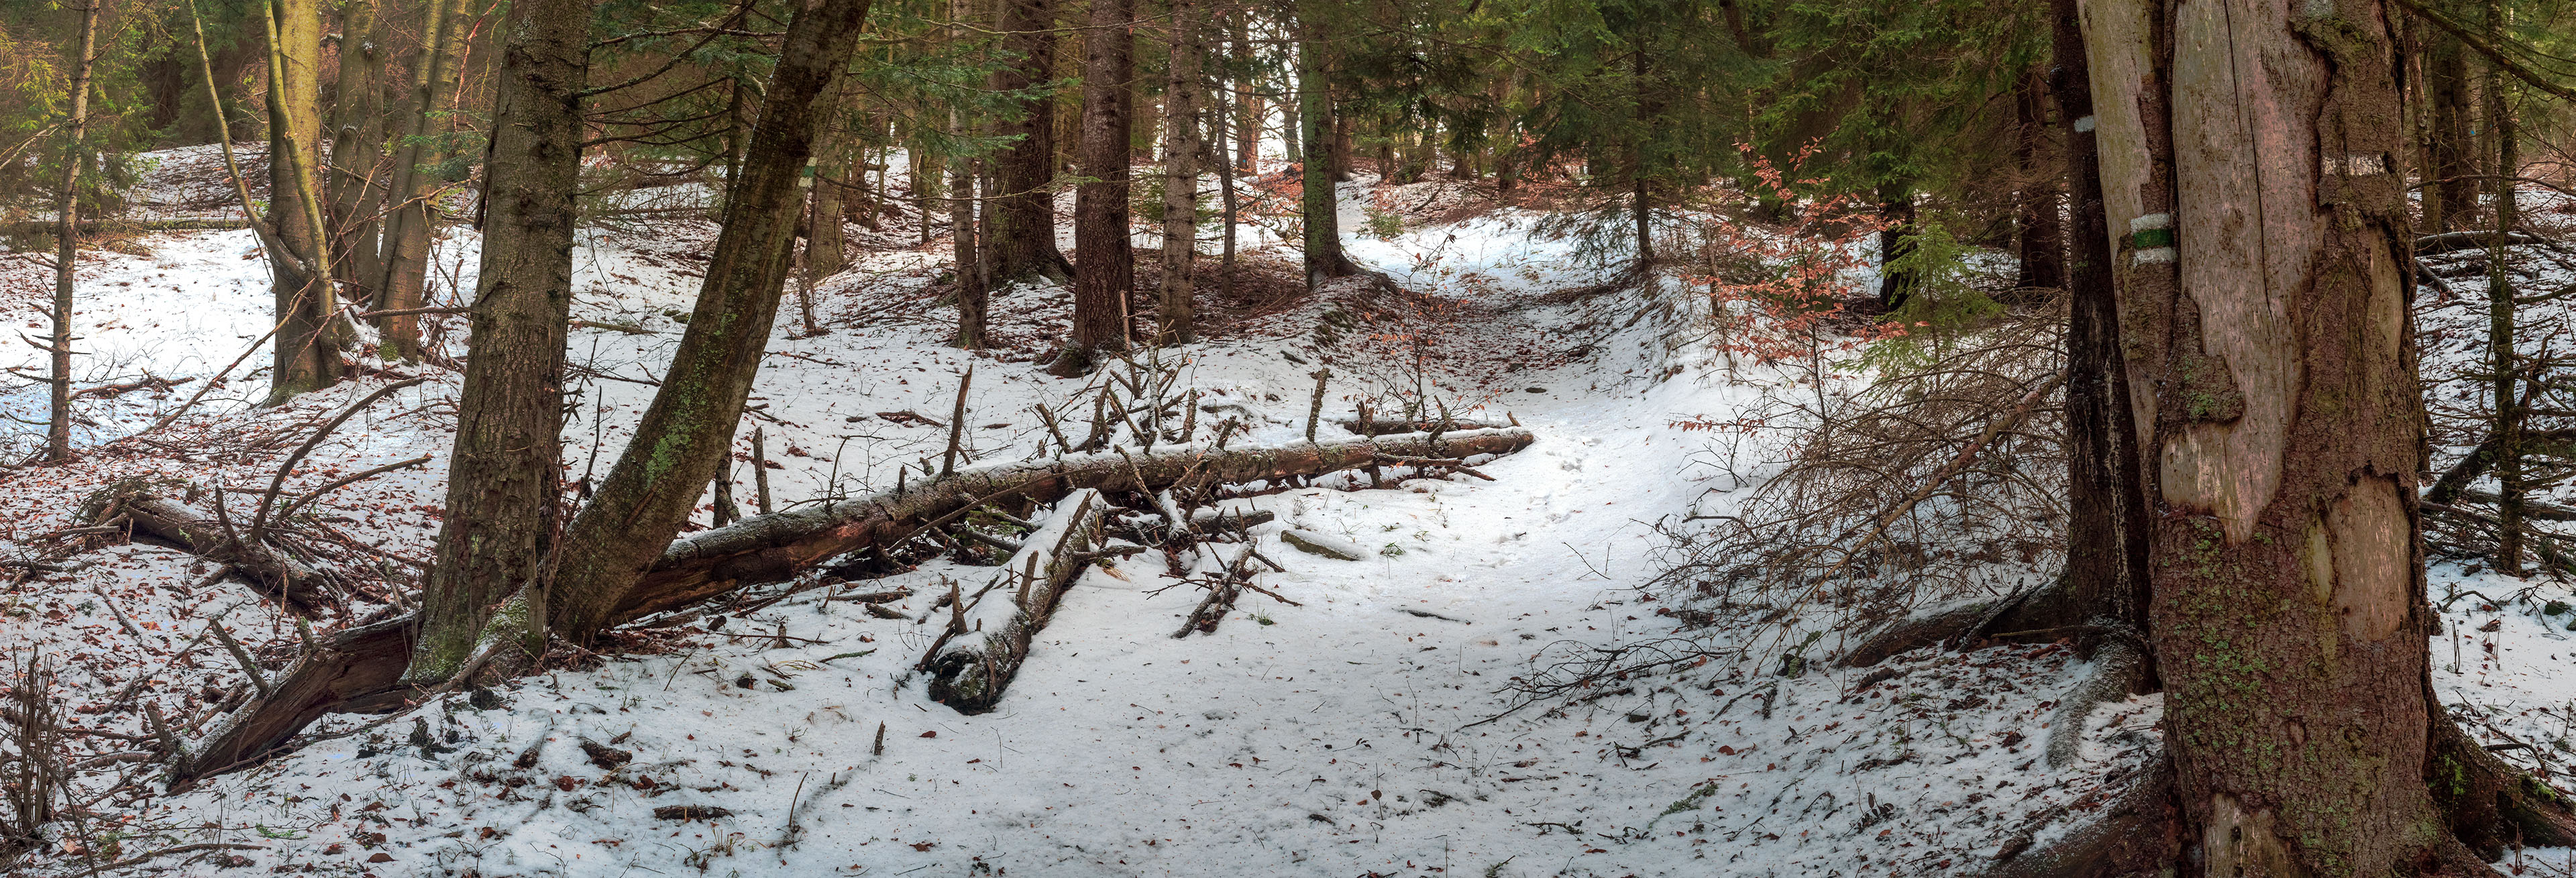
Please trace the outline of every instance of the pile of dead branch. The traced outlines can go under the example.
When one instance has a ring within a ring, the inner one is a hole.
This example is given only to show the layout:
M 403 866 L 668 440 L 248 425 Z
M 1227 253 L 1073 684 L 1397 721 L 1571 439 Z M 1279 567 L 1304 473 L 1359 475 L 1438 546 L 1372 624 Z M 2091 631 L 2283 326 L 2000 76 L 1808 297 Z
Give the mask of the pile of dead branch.
M 106 546 L 142 541 L 185 551 L 216 563 L 195 589 L 235 579 L 300 616 L 345 615 L 357 602 L 402 605 L 404 592 L 424 564 L 366 543 L 312 512 L 315 502 L 338 490 L 384 474 L 428 463 L 425 455 L 357 471 L 302 491 L 287 491 L 288 479 L 313 451 L 353 418 L 423 378 L 388 383 L 337 411 L 318 411 L 305 418 L 246 426 L 192 443 L 191 452 L 219 461 L 284 453 L 265 484 L 231 489 L 170 478 L 120 480 L 89 493 L 80 510 L 80 523 L 26 541 L 33 551 L 0 561 L 16 577 L 74 572 L 88 565 L 79 556 Z M 159 446 L 139 436 L 128 441 Z
M 1881 374 L 1848 396 L 1829 381 L 1776 386 L 1738 420 L 1682 423 L 1711 435 L 1709 486 L 1695 513 L 1659 524 L 1671 543 L 1655 590 L 1675 600 L 1671 615 L 1702 625 L 1726 616 L 1774 621 L 1823 606 L 1860 624 L 1894 618 L 1923 603 L 2025 588 L 2062 553 L 2064 476 L 2060 403 L 2063 361 L 2057 343 L 2062 316 L 2052 309 L 2008 315 L 1992 326 L 1918 349 L 1919 357 L 1879 364 Z
M 1225 450 L 1201 442 L 1140 453 L 1123 447 L 956 471 L 874 494 L 755 516 L 675 541 L 613 612 L 608 624 L 674 625 L 667 615 L 762 584 L 793 581 L 820 567 L 842 578 L 810 580 L 809 588 L 903 570 L 931 554 L 952 552 L 1000 567 L 995 576 L 969 592 L 961 582 L 942 603 L 946 632 L 916 667 L 935 674 L 934 690 L 964 711 L 984 710 L 1000 693 L 1066 585 L 1083 566 L 1105 558 L 1156 550 L 1209 594 L 1196 619 L 1222 615 L 1249 584 L 1246 552 L 1226 550 L 1256 518 L 1207 509 L 1219 500 L 1267 494 L 1353 471 L 1367 473 L 1369 486 L 1466 472 L 1487 457 L 1516 452 L 1534 440 L 1524 429 L 1485 429 Z M 253 764 L 325 714 L 390 710 L 432 695 L 399 684 L 415 631 L 411 616 L 401 616 L 316 638 L 255 702 L 229 716 L 200 743 L 172 745 L 172 779 L 178 783 Z M 1133 408 L 1117 421 L 1155 435 L 1173 412 Z M 1125 401 L 1140 408 L 1154 405 L 1155 385 L 1141 385 Z M 1204 558 L 1230 558 L 1210 579 Z

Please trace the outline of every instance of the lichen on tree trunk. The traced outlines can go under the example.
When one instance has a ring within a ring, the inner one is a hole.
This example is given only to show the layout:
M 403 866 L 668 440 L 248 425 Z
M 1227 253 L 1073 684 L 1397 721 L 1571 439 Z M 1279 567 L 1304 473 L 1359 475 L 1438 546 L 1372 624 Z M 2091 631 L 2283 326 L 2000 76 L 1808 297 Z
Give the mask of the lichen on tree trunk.
M 2431 732 L 2449 720 L 2430 713 L 2425 638 L 2434 624 L 2425 601 L 2415 493 L 2421 405 L 2412 350 L 2402 181 L 2392 164 L 2400 150 L 2393 36 L 2379 0 L 2339 0 L 2293 7 L 2234 0 L 2191 0 L 2166 9 L 2151 0 L 2106 0 L 2085 6 L 2107 217 L 2118 242 L 2120 330 L 2152 504 L 2150 640 L 2167 694 L 2166 732 L 2183 840 L 2209 874 L 2374 874 L 2458 862 L 2458 849 L 2425 782 Z
M 560 453 L 566 337 L 569 324 L 583 101 L 579 94 L 587 83 L 587 0 L 520 0 L 511 7 L 489 164 L 488 206 L 466 375 L 459 400 L 448 487 L 436 558 L 423 590 L 423 627 L 405 677 L 418 684 L 443 682 L 460 669 L 484 639 L 491 607 L 516 590 L 540 588 L 546 579 L 562 504 Z
M 576 640 L 588 640 L 677 532 L 699 493 L 724 460 L 771 331 L 784 287 L 801 199 L 796 184 L 828 110 L 816 99 L 829 92 L 858 42 L 870 0 L 826 0 L 791 19 L 741 174 L 727 187 L 722 226 L 695 310 L 669 369 L 628 446 L 564 536 L 550 601 L 549 626 Z

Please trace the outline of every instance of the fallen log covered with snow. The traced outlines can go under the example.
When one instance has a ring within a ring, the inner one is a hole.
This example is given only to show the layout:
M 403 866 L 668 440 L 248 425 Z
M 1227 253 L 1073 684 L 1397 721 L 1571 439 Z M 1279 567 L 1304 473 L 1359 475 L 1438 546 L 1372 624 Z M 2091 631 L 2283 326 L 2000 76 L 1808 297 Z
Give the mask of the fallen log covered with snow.
M 1033 636 L 1047 624 L 1066 588 L 1094 558 L 1107 503 L 1095 489 L 1081 489 L 1066 498 L 989 582 L 972 595 L 961 594 L 951 606 L 950 626 L 924 659 L 930 698 L 968 715 L 991 711 L 1026 658 Z
M 618 623 L 680 607 L 749 583 L 781 581 L 821 561 L 864 548 L 895 545 L 983 504 L 1024 507 L 1057 502 L 1079 489 L 1158 492 L 1183 483 L 1245 485 L 1406 462 L 1389 458 L 1458 458 L 1515 453 L 1534 441 L 1529 430 L 1513 428 L 1453 432 L 1434 438 L 1424 435 L 1227 450 L 1188 447 L 1141 455 L 1094 453 L 966 471 L 918 487 L 746 519 L 734 525 L 693 534 L 674 542 L 613 615 Z
M 1403 460 L 1454 460 L 1514 453 L 1535 441 L 1529 430 L 1515 428 L 1426 435 L 1224 450 L 1194 445 L 1145 455 L 1095 453 L 964 471 L 912 488 L 751 518 L 674 541 L 611 617 L 612 626 L 717 596 L 746 585 L 782 581 L 820 563 L 863 548 L 892 548 L 954 522 L 976 507 L 1058 503 L 1077 491 L 1157 493 L 1182 484 L 1248 486 L 1384 465 L 1415 465 Z M 398 683 L 417 628 L 405 618 L 341 632 L 303 658 L 277 685 L 277 695 L 247 705 L 171 773 L 175 785 L 253 763 L 325 713 L 393 709 L 417 692 Z

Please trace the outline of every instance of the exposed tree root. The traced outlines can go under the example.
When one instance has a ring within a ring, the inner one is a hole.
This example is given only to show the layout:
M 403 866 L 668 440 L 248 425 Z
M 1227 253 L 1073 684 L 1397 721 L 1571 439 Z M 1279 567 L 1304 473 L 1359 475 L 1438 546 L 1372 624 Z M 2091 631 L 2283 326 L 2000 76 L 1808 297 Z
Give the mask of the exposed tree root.
M 2507 763 L 2470 738 L 2435 703 L 2426 772 L 2427 783 L 2453 834 L 2488 863 L 2500 857 L 2508 846 L 2576 846 L 2576 812 L 2571 812 L 2568 801 L 2535 777 Z
M 2086 730 L 2086 720 L 2094 709 L 2107 702 L 2121 700 L 2148 685 L 2148 660 L 2142 645 L 2133 638 L 2121 637 L 2107 640 L 2093 655 L 2093 672 L 2061 696 L 2050 725 L 2046 746 L 2047 763 L 2052 767 L 2062 769 L 2076 763 Z
M 2089 824 L 2080 826 L 2042 848 L 2031 850 L 2030 833 L 2045 827 L 2035 826 L 2004 846 L 1996 862 L 1985 872 L 1986 878 L 2109 878 L 2158 874 L 2175 863 L 2181 850 L 2180 814 L 2173 799 L 2175 773 L 2169 756 L 2160 753 L 2145 771 Z

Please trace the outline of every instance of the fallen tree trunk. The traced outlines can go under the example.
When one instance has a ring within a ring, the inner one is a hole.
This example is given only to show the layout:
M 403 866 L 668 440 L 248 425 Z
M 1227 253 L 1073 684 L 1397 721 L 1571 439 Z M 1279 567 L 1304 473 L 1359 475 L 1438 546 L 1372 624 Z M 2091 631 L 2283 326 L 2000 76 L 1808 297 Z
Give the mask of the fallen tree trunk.
M 1057 505 L 1056 511 L 970 602 L 952 611 L 952 629 L 944 645 L 926 658 L 929 698 L 969 715 L 991 711 L 1025 660 L 1035 634 L 1047 624 L 1062 594 L 1093 558 L 1088 554 L 1100 540 L 1106 502 L 1097 490 L 1078 490 Z
M 1336 419 L 1333 423 L 1354 434 L 1373 437 L 1398 434 L 1461 431 L 1485 429 L 1500 429 L 1518 426 L 1511 422 L 1462 418 L 1400 419 L 1373 416 L 1365 421 L 1357 417 Z
M 163 231 L 228 230 L 249 228 L 247 221 L 236 218 L 184 218 L 180 219 L 138 220 L 103 219 L 77 221 L 77 232 L 84 234 L 101 232 L 140 231 L 158 232 Z M 53 234 L 59 230 L 60 223 L 50 220 L 0 223 L 0 234 L 16 235 Z
M 413 692 L 393 685 L 406 665 L 417 626 L 417 615 L 406 615 L 332 633 L 304 655 L 275 684 L 271 695 L 230 715 L 195 752 L 178 754 L 170 771 L 174 789 L 199 778 L 248 765 L 326 713 L 378 713 L 398 709 Z
M 1372 465 L 1386 455 L 1429 456 L 1429 436 L 1410 436 L 1392 440 L 1354 440 L 1223 451 L 1194 447 L 1141 456 L 1094 454 L 961 472 L 908 491 L 893 492 L 752 518 L 675 541 L 610 617 L 612 625 L 680 607 L 750 584 L 781 581 L 823 561 L 866 547 L 891 548 L 979 506 L 1058 502 L 1078 490 L 1160 492 L 1185 481 L 1235 485 L 1318 475 Z M 172 770 L 174 787 L 248 763 L 282 744 L 323 713 L 386 709 L 418 693 L 398 683 L 415 629 L 406 621 L 345 630 L 285 675 L 274 696 L 243 708 L 201 748 L 201 755 Z M 1460 457 L 1517 452 L 1535 440 L 1526 429 L 1455 432 L 1442 437 L 1440 454 Z
M 2491 230 L 2466 230 L 2424 235 L 2415 239 L 2413 246 L 2417 256 L 2429 256 L 2467 250 L 2483 250 L 2499 244 L 2512 245 L 2544 243 L 2544 239 L 2523 232 L 2499 232 Z
M 322 573 L 270 547 L 247 545 L 229 534 L 221 522 L 181 503 L 144 490 L 132 483 L 119 483 L 91 500 L 92 508 L 104 508 L 110 504 L 134 523 L 136 530 L 223 565 L 249 581 L 256 590 L 299 615 L 309 616 L 319 612 L 326 600 L 316 587 Z
M 749 582 L 779 581 L 828 558 L 871 546 L 890 548 L 935 523 L 982 504 L 1013 506 L 1054 503 L 1078 489 L 1160 492 L 1186 480 L 1235 485 L 1323 474 L 1371 465 L 1384 456 L 1464 457 L 1517 452 L 1534 440 L 1529 432 L 1518 428 L 1448 433 L 1435 454 L 1426 435 L 1222 451 L 1194 447 L 1129 458 L 1114 454 L 1091 454 L 963 472 L 916 488 L 746 519 L 729 527 L 700 532 L 674 541 L 612 615 L 611 625 L 689 604 Z

